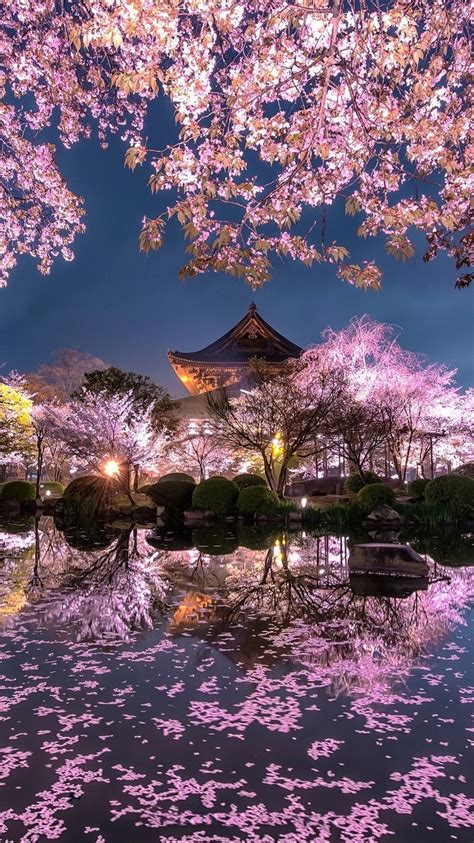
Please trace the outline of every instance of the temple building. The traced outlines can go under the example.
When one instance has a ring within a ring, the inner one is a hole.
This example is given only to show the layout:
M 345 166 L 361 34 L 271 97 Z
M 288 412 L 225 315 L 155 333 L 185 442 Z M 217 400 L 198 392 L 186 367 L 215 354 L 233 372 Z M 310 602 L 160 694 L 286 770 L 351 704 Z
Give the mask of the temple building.
M 258 314 L 256 305 L 252 302 L 247 313 L 237 324 L 221 337 L 201 350 L 193 352 L 169 351 L 168 357 L 175 372 L 189 393 L 194 396 L 222 388 L 244 383 L 251 370 L 251 361 L 257 358 L 263 360 L 271 367 L 277 370 L 287 359 L 299 357 L 302 349 L 281 335 Z

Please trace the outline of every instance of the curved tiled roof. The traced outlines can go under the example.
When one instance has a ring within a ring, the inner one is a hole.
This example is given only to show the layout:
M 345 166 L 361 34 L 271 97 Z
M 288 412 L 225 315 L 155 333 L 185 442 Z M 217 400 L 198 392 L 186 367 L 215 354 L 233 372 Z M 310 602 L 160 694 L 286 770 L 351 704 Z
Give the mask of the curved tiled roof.
M 238 323 L 219 339 L 202 349 L 194 352 L 169 351 L 168 355 L 171 362 L 186 364 L 198 363 L 211 365 L 244 364 L 256 357 L 260 357 L 271 363 L 277 363 L 293 357 L 298 357 L 301 353 L 302 349 L 279 333 L 271 326 L 257 313 L 256 306 L 252 303 L 247 314 Z

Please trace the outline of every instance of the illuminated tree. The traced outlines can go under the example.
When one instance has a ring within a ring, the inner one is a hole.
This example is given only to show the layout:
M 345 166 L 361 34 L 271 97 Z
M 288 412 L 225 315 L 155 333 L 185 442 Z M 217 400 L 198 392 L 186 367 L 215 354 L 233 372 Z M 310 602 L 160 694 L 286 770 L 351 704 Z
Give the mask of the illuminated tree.
M 118 397 L 126 395 L 131 397 L 132 410 L 135 415 L 139 415 L 151 408 L 154 426 L 159 430 L 166 426 L 170 426 L 172 405 L 168 392 L 162 387 L 157 385 L 147 376 L 131 372 L 124 372 L 114 366 L 86 372 L 81 387 L 73 393 L 72 397 L 79 401 L 87 401 L 89 397 L 94 395 L 104 398 Z
M 386 446 L 401 484 L 405 482 L 408 469 L 426 461 L 427 433 L 454 436 L 460 437 L 461 428 L 467 440 L 472 441 L 472 434 L 467 431 L 467 419 L 461 421 L 463 414 L 461 409 L 469 399 L 461 394 L 454 384 L 455 370 L 449 370 L 443 365 L 430 363 L 424 356 L 401 349 L 393 327 L 365 317 L 352 319 L 348 327 L 338 332 L 328 329 L 323 335 L 324 343 L 304 353 L 302 360 L 309 376 L 322 365 L 343 373 L 346 392 L 345 399 L 330 419 L 330 425 L 338 438 L 337 444 L 359 472 L 370 464 L 382 447 Z
M 24 465 L 25 461 L 29 462 L 33 455 L 31 418 L 32 402 L 26 390 L 22 378 L 13 372 L 8 378 L 0 380 L 0 463 L 5 473 L 5 467 L 9 464 L 19 464 Z
M 330 418 L 342 399 L 343 383 L 340 373 L 314 369 L 308 378 L 303 364 L 292 363 L 276 376 L 263 365 L 256 366 L 254 370 L 254 386 L 247 390 L 243 390 L 238 398 L 229 397 L 225 390 L 208 396 L 208 403 L 211 415 L 219 427 L 219 438 L 226 446 L 251 455 L 257 455 L 262 459 L 266 479 L 271 489 L 282 495 L 286 484 L 288 467 L 296 457 L 307 458 L 318 450 L 317 436 L 324 428 L 326 420 Z
M 166 451 L 165 460 L 167 465 L 171 468 L 177 468 L 188 471 L 194 475 L 199 475 L 199 479 L 203 480 L 213 474 L 221 474 L 227 471 L 236 461 L 229 448 L 224 446 L 220 441 L 217 430 L 208 421 L 203 425 L 192 422 L 188 424 L 183 424 L 174 434 Z
M 427 237 L 426 261 L 442 250 L 452 256 L 460 274 L 458 287 L 471 283 L 469 230 L 471 185 L 468 164 L 471 152 L 469 2 L 465 0 L 395 0 L 379 5 L 333 0 L 316 4 L 270 0 L 183 2 L 164 5 L 147 0 L 125 3 L 96 0 L 58 4 L 51 0 L 11 0 L 2 22 L 1 212 L 3 221 L 1 277 L 4 284 L 19 254 L 29 253 L 38 259 L 40 271 L 47 273 L 56 254 L 71 261 L 73 240 L 83 229 L 83 201 L 68 190 L 56 165 L 54 147 L 40 138 L 43 128 L 54 126 L 66 147 L 96 130 L 104 146 L 110 133 L 118 130 L 129 145 L 125 162 L 132 168 L 149 165 L 151 191 L 176 191 L 167 210 L 144 222 L 139 244 L 144 251 L 160 247 L 167 221 L 176 216 L 189 242 L 190 260 L 183 272 L 193 274 L 211 269 L 241 276 L 255 288 L 270 278 L 270 258 L 288 256 L 310 265 L 317 260 L 340 264 L 338 275 L 355 286 L 379 288 L 382 274 L 374 262 L 351 263 L 346 246 L 332 242 L 325 211 L 341 199 L 349 215 L 358 215 L 361 236 L 383 235 L 388 253 L 405 260 L 413 255 L 412 231 L 420 231 Z M 167 97 L 174 111 L 179 139 L 158 149 L 143 126 L 148 103 L 159 97 Z
M 153 424 L 153 409 L 152 406 L 138 417 L 133 411 L 134 397 L 130 392 L 120 396 L 87 395 L 83 400 L 70 403 L 65 410 L 52 410 L 51 416 L 56 435 L 65 445 L 71 455 L 75 457 L 85 470 L 102 471 L 107 460 L 117 464 L 119 472 L 124 481 L 126 490 L 133 503 L 133 498 L 129 495 L 130 475 L 132 467 L 137 474 L 139 467 L 152 469 L 163 448 L 166 437 L 166 433 L 157 434 Z

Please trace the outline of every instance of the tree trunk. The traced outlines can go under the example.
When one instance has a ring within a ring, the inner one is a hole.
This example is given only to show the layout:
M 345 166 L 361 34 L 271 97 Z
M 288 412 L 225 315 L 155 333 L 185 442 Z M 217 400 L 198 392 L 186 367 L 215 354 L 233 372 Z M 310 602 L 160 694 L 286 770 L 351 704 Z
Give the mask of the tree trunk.
M 43 450 L 42 441 L 38 439 L 37 448 L 37 455 L 36 478 L 36 499 L 40 498 L 40 489 L 42 473 L 43 463 Z
M 285 464 L 281 466 L 281 467 L 276 490 L 277 493 L 280 498 L 283 498 L 286 484 L 287 474 L 287 465 Z

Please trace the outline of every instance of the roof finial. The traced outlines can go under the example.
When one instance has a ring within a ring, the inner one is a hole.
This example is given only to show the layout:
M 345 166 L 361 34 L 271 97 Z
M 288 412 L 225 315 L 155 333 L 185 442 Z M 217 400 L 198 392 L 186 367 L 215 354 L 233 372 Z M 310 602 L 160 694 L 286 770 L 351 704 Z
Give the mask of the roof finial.
M 252 301 L 249 307 L 249 312 L 251 313 L 256 312 L 257 308 L 255 303 L 253 302 Z

